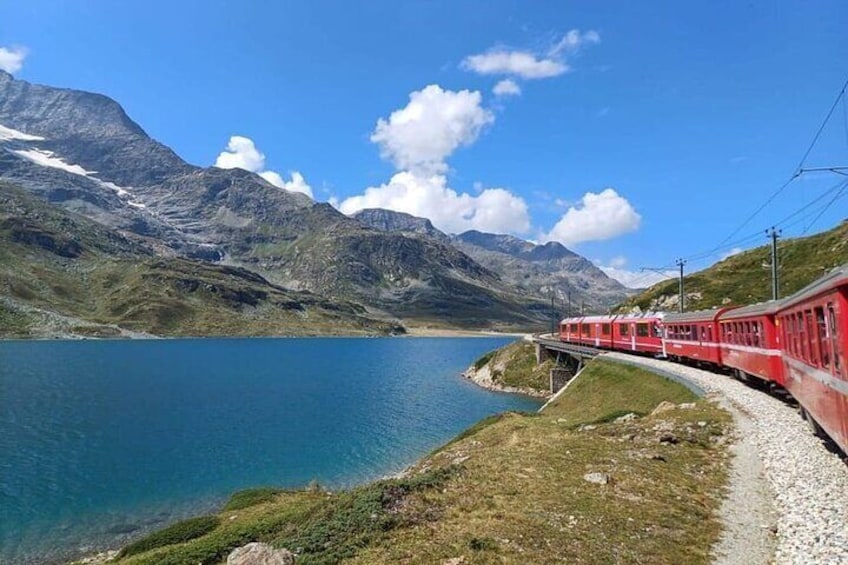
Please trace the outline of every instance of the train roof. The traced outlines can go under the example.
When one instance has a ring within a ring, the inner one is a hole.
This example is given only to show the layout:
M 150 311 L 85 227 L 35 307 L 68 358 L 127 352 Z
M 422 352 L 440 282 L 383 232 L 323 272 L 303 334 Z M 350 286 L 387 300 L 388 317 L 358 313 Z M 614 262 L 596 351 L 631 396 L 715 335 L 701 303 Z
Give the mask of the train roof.
M 643 312 L 645 313 L 634 314 L 612 315 L 577 316 L 562 319 L 559 323 L 609 323 L 615 321 L 635 321 L 649 319 L 662 319 L 666 314 L 663 312 Z
M 674 323 L 699 322 L 713 321 L 721 314 L 727 311 L 729 309 L 725 307 L 723 308 L 719 308 L 680 313 L 669 313 L 665 315 L 664 320 L 665 324 Z
M 782 300 L 772 300 L 742 307 L 732 309 L 720 315 L 720 320 L 731 319 L 737 319 L 745 317 L 752 317 L 769 315 L 773 315 L 783 304 Z
M 848 286 L 848 263 L 835 268 L 819 279 L 792 295 L 784 299 L 781 304 L 781 309 L 785 307 L 789 307 L 819 294 L 840 286 Z

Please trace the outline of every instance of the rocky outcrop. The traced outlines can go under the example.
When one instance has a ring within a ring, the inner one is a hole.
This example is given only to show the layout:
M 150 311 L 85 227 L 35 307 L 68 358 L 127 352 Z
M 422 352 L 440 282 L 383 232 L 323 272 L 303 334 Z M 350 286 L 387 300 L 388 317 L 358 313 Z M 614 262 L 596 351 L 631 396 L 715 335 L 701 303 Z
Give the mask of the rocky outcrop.
M 267 544 L 257 542 L 253 542 L 232 551 L 227 558 L 226 565 L 294 565 L 295 561 L 295 555 L 286 549 L 276 549 Z
M 366 225 L 385 232 L 392 232 L 396 231 L 424 235 L 445 243 L 450 243 L 450 237 L 443 232 L 434 227 L 430 220 L 401 212 L 377 208 L 359 210 L 351 216 Z

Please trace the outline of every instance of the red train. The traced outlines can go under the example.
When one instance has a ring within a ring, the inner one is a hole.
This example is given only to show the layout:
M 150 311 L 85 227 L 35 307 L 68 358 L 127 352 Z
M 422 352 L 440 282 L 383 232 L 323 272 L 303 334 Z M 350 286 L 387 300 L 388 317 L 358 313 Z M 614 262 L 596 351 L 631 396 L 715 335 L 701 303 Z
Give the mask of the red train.
M 788 392 L 798 403 L 804 417 L 817 432 L 824 432 L 848 455 L 848 367 L 845 362 L 848 351 L 848 263 L 787 298 L 748 306 L 683 313 L 652 313 L 641 315 L 591 316 L 563 319 L 560 326 L 560 339 L 565 342 L 616 350 L 658 355 L 674 360 L 716 367 L 731 371 L 742 380 L 755 382 Z

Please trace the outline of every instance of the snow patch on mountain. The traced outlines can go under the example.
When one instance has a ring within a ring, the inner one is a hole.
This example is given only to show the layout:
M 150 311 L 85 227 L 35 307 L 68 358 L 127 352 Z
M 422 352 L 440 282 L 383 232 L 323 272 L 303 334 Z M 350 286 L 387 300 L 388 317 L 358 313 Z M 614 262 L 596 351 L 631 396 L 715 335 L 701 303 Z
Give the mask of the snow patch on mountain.
M 18 130 L 4 126 L 0 123 L 0 141 L 18 140 L 27 141 L 44 141 L 43 137 L 27 134 Z

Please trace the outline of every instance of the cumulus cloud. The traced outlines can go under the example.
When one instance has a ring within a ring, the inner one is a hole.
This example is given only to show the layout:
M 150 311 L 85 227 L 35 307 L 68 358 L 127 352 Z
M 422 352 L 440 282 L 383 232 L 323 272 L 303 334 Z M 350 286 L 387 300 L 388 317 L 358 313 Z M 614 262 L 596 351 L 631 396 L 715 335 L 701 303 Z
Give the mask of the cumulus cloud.
M 434 84 L 409 94 L 409 102 L 405 107 L 395 111 L 386 119 L 380 118 L 370 140 L 380 146 L 381 156 L 393 162 L 397 168 L 410 170 L 425 174 L 441 173 L 447 169 L 445 159 L 459 147 L 469 145 L 475 141 L 484 127 L 494 122 L 494 114 L 481 106 L 481 94 L 477 91 L 452 91 L 443 89 L 438 85 Z
M 549 78 L 561 75 L 572 70 L 565 57 L 577 54 L 584 46 L 600 43 L 600 35 L 594 29 L 583 33 L 573 28 L 543 54 L 524 50 L 516 50 L 503 47 L 495 47 L 483 53 L 467 56 L 460 65 L 464 69 L 484 75 L 507 75 L 516 76 L 527 80 Z
M 485 188 L 476 195 L 458 192 L 448 186 L 447 178 L 443 174 L 421 175 L 408 171 L 402 171 L 395 174 L 387 183 L 380 186 L 367 188 L 364 194 L 348 198 L 339 204 L 338 208 L 347 215 L 366 208 L 383 208 L 403 212 L 430 219 L 437 228 L 449 233 L 459 233 L 472 229 L 497 233 L 523 233 L 529 230 L 530 224 L 527 204 L 523 199 L 502 188 Z
M 215 164 L 216 167 L 227 169 L 234 168 L 239 168 L 253 172 L 259 172 L 264 168 L 265 162 L 265 155 L 258 150 L 252 140 L 246 137 L 240 136 L 231 136 L 225 150 L 218 155 Z
M 0 47 L 0 69 L 14 75 L 22 68 L 24 59 L 25 59 L 28 53 L 28 49 L 21 47 L 11 47 L 13 48 Z
M 548 234 L 542 238 L 548 241 L 553 240 L 566 245 L 574 245 L 582 242 L 606 240 L 638 229 L 642 218 L 628 201 L 610 187 L 599 193 L 587 192 L 578 204 L 569 208 Z
M 498 82 L 493 89 L 493 93 L 497 96 L 504 96 L 521 95 L 521 88 L 516 82 L 511 79 L 505 79 Z
M 220 153 L 216 159 L 214 166 L 225 169 L 238 168 L 259 174 L 263 178 L 271 184 L 288 191 L 304 193 L 312 199 L 313 195 L 311 187 L 307 184 L 302 174 L 297 171 L 291 171 L 292 181 L 287 181 L 277 172 L 265 169 L 265 155 L 257 149 L 252 139 L 242 136 L 231 136 L 225 150 Z

